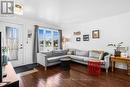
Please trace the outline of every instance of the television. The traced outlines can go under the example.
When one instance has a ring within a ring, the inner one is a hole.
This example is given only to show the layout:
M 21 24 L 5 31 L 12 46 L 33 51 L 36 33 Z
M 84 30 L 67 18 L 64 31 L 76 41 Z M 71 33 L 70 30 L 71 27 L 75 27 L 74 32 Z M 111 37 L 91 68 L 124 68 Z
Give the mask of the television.
M 2 51 L 1 45 L 2 41 L 1 40 L 2 36 L 0 31 L 0 84 L 2 81 L 2 77 L 3 79 L 2 72 Z

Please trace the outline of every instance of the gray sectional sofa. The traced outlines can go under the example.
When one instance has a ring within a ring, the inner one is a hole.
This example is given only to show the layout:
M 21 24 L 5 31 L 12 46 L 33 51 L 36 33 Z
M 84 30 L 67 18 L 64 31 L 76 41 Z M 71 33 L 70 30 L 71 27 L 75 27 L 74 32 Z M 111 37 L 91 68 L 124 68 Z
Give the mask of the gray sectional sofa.
M 45 67 L 45 70 L 47 70 L 47 67 L 50 66 L 57 64 L 61 63 L 60 62 L 60 59 L 63 58 L 67 58 L 67 57 L 71 58 L 71 61 L 87 65 L 88 64 L 88 60 L 91 59 L 98 59 L 102 61 L 101 68 L 105 68 L 107 73 L 110 65 L 110 54 L 106 52 L 96 51 L 91 50 L 93 51 L 83 51 L 74 49 L 70 49 L 68 50 L 52 51 L 51 52 L 37 53 L 37 62 Z

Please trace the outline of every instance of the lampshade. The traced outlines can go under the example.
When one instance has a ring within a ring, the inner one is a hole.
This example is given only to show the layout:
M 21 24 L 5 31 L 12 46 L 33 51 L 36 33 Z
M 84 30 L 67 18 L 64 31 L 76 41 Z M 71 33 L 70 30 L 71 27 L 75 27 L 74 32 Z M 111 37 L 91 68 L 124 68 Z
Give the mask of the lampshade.
M 68 42 L 69 42 L 69 38 L 63 37 L 62 36 L 62 41 L 63 43 Z

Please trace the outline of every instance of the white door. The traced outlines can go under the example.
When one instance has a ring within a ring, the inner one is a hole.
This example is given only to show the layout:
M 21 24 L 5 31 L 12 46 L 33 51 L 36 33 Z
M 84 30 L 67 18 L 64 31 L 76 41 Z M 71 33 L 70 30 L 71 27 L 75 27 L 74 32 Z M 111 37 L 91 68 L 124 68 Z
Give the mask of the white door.
M 8 51 L 8 59 L 12 64 L 14 67 L 20 66 L 24 64 L 23 51 L 23 38 L 22 34 L 23 35 L 22 33 L 23 25 L 10 23 L 2 22 L 0 22 L 0 30 L 2 33 L 2 38 L 3 42 L 2 45 L 3 47 L 7 47 Z

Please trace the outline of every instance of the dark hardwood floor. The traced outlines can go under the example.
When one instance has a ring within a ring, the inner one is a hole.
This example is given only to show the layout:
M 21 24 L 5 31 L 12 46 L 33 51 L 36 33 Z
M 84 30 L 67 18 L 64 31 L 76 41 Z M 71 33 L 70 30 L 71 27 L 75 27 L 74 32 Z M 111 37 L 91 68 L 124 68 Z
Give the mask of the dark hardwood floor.
M 28 75 L 20 77 L 19 76 L 20 83 L 20 87 L 130 87 L 130 76 L 128 76 L 126 71 L 122 70 L 117 70 L 114 72 L 112 73 L 110 70 L 108 74 L 106 74 L 105 70 L 101 70 L 101 74 L 99 76 L 95 76 L 89 75 L 89 73 L 87 71 L 87 66 L 75 63 L 71 63 L 71 70 L 69 71 L 65 71 L 61 70 L 60 66 L 58 65 L 50 67 L 49 67 L 47 71 L 44 71 L 44 67 L 40 66 L 37 67 L 37 68 L 39 71 L 35 73 Z

